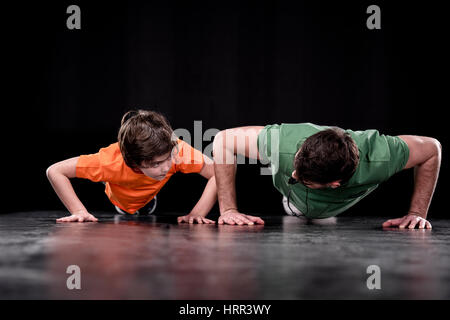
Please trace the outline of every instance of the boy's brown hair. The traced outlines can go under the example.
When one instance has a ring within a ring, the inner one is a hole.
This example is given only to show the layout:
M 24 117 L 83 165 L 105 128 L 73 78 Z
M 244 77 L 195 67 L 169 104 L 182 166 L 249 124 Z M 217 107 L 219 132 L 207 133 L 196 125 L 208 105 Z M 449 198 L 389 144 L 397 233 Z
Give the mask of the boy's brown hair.
M 307 138 L 295 157 L 294 166 L 298 180 L 303 183 L 308 182 L 319 183 L 324 184 L 340 180 L 342 184 L 348 181 L 355 171 L 359 162 L 359 152 L 356 144 L 348 133 L 338 127 L 334 127 L 319 132 Z
M 162 114 L 153 111 L 145 110 L 136 110 L 126 112 L 121 121 L 121 126 L 119 130 L 118 137 L 119 147 L 125 162 L 130 168 L 135 169 L 146 166 L 155 157 L 164 155 L 172 151 L 177 144 L 177 140 L 170 125 L 166 119 Z

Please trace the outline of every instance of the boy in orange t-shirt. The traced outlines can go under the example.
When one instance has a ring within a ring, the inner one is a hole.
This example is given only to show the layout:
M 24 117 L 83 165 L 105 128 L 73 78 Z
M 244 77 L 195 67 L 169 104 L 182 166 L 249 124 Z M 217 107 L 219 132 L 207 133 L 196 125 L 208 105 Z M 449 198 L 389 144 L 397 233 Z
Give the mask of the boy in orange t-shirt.
M 214 221 L 205 218 L 215 203 L 217 196 L 217 192 L 213 164 L 211 160 L 185 142 L 176 138 L 172 129 L 165 118 L 161 114 L 151 111 L 139 110 L 128 112 L 123 116 L 117 142 L 105 148 L 100 149 L 98 153 L 71 158 L 54 164 L 47 169 L 47 176 L 55 191 L 72 216 L 57 219 L 58 222 L 68 222 L 99 221 L 84 206 L 77 196 L 70 182 L 70 178 L 84 178 L 96 182 L 103 182 L 105 186 L 105 192 L 111 202 L 119 212 L 133 214 L 147 210 L 149 204 L 156 205 L 156 195 L 175 172 L 190 173 L 198 173 L 208 180 L 202 196 L 188 215 L 178 217 L 178 222 L 201 223 L 214 223 Z

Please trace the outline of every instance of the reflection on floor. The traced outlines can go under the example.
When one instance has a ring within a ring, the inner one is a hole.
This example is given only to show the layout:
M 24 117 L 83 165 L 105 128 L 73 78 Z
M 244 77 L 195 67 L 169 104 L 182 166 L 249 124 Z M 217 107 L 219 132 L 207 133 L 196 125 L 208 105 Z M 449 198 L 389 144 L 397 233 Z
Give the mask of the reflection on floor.
M 289 216 L 265 217 L 266 226 L 177 225 L 175 216 L 126 217 L 107 213 L 94 213 L 101 220 L 97 223 L 55 223 L 55 219 L 65 214 L 59 211 L 0 214 L 0 299 L 311 299 L 450 299 L 450 220 L 432 220 L 434 230 L 382 230 L 383 218 L 345 217 L 325 223 L 315 223 Z M 66 284 L 74 279 L 67 269 L 71 264 L 80 267 L 80 289 L 69 290 Z M 379 267 L 381 289 L 368 289 L 367 282 L 374 279 L 367 268 L 373 264 Z

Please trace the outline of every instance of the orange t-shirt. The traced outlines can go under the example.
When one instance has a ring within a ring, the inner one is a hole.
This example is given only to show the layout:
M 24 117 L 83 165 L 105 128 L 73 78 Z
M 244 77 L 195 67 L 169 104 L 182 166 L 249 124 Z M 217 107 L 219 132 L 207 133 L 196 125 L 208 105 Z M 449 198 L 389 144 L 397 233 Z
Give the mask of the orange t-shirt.
M 172 161 L 172 166 L 163 180 L 159 181 L 149 177 L 141 173 L 136 172 L 126 165 L 120 151 L 118 143 L 115 143 L 105 148 L 101 148 L 98 153 L 80 156 L 76 166 L 76 177 L 88 179 L 95 182 L 105 182 L 105 192 L 112 203 L 128 213 L 134 213 L 151 201 L 173 174 L 179 171 L 183 173 L 196 173 L 200 172 L 204 164 L 203 154 L 182 140 L 178 140 L 178 152 Z

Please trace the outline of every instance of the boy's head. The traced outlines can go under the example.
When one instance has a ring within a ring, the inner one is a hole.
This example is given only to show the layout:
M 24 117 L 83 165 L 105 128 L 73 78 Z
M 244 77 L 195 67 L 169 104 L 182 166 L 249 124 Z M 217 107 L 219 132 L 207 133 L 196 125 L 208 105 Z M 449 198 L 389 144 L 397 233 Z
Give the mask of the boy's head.
M 132 169 L 141 171 L 146 175 L 158 180 L 162 180 L 172 165 L 172 154 L 174 147 L 178 144 L 172 129 L 165 117 L 157 112 L 145 110 L 138 110 L 136 111 L 130 111 L 125 114 L 122 119 L 118 135 L 118 140 L 120 149 L 125 162 Z
M 293 177 L 306 186 L 313 189 L 325 188 L 327 187 L 336 188 L 349 180 L 355 171 L 359 162 L 359 153 L 357 145 L 347 132 L 341 129 L 336 127 L 321 131 L 307 138 L 295 156 Z

